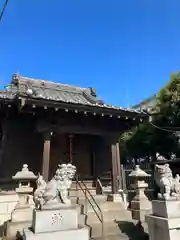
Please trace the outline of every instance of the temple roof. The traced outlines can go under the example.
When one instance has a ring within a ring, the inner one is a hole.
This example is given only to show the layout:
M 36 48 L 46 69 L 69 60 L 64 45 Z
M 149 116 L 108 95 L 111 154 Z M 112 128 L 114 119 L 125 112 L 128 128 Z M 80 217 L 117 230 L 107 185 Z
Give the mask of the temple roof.
M 153 94 L 153 95 L 142 101 L 140 103 L 133 106 L 132 105 L 132 109 L 137 109 L 135 110 L 144 109 L 148 109 L 153 107 L 155 103 L 157 94 Z
M 25 97 L 33 99 L 39 99 L 52 101 L 62 103 L 77 104 L 102 108 L 118 110 L 121 110 L 126 112 L 144 113 L 134 109 L 127 109 L 111 105 L 112 104 L 105 104 L 102 100 L 98 99 L 96 94 L 96 90 L 92 88 L 84 88 L 58 83 L 37 79 L 26 77 L 14 74 L 11 81 L 10 85 L 6 86 L 6 90 L 0 92 L 0 99 L 7 99 L 12 100 L 18 97 Z

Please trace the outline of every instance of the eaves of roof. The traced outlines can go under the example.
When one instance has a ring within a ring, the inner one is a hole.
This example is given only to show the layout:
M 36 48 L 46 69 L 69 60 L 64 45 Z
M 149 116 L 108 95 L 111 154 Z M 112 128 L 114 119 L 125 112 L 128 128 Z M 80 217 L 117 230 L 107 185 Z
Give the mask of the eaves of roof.
M 136 114 L 144 115 L 144 113 L 135 109 L 129 108 L 123 108 L 104 103 L 96 97 L 94 89 L 90 88 L 85 88 L 77 87 L 69 85 L 62 84 L 41 80 L 24 77 L 17 75 L 13 75 L 12 83 L 8 86 L 6 91 L 0 91 L 0 99 L 13 100 L 19 97 L 26 97 L 37 100 L 44 100 L 59 103 L 75 104 L 105 109 L 108 111 L 115 110 L 121 112 L 132 113 Z

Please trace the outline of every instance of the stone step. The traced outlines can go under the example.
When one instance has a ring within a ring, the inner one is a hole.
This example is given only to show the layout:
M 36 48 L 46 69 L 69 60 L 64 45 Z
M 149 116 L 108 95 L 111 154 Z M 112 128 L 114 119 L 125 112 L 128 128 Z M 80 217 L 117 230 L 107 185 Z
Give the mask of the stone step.
M 127 221 L 131 220 L 131 212 L 125 209 L 122 203 L 107 202 L 106 200 L 106 196 L 100 195 L 96 195 L 95 198 L 96 201 L 103 214 L 104 221 L 107 222 L 113 221 L 116 220 L 127 220 Z M 72 204 L 78 204 L 80 209 L 79 212 L 87 215 L 87 219 L 86 223 L 88 224 L 97 223 L 99 222 L 99 220 L 94 210 L 89 202 L 87 202 L 87 210 L 86 207 L 86 202 L 85 197 L 82 197 L 78 199 L 75 197 L 71 197 L 71 200 Z M 100 211 L 96 205 L 91 201 L 92 204 L 97 212 L 97 213 L 100 217 Z
M 83 188 L 84 190 L 83 192 L 82 189 L 71 188 L 69 192 L 69 196 L 71 197 L 75 196 L 78 197 L 85 196 L 85 192 L 84 194 L 85 188 Z M 96 195 L 96 188 L 92 188 L 94 187 L 88 189 L 88 190 L 93 196 Z M 88 191 L 87 194 L 88 195 L 89 195 Z
M 90 198 L 90 202 L 88 200 L 85 200 L 87 199 L 83 196 L 84 197 L 78 197 L 80 198 L 75 197 L 71 197 L 71 200 L 72 204 L 79 204 L 84 206 L 85 209 L 87 203 L 87 206 L 88 212 L 91 211 L 89 212 L 93 211 L 92 206 L 90 205 L 92 204 L 96 209 L 97 207 L 93 200 Z M 98 206 L 102 204 L 104 204 L 107 199 L 107 197 L 102 195 L 95 195 L 93 196 Z M 92 203 L 91 204 L 89 203 L 91 202 Z
M 82 182 L 86 185 L 87 188 L 89 188 L 95 187 L 95 182 L 92 180 L 87 180 Z M 80 188 L 78 184 L 77 185 L 76 181 L 73 181 L 71 187 L 73 188 L 77 188 L 75 187 Z M 83 184 L 80 185 L 83 186 Z M 81 181 L 80 182 L 81 184 Z
M 76 205 L 74 204 L 78 204 L 78 198 L 75 196 L 70 196 L 71 204 Z
M 129 237 L 123 234 L 124 235 L 120 234 L 117 234 L 119 235 L 112 235 L 103 237 L 99 237 L 95 238 L 97 237 L 93 238 L 95 237 L 89 239 L 94 240 L 130 240 Z
M 80 214 L 78 217 L 78 224 L 82 226 L 85 226 L 86 224 L 87 215 L 84 214 Z
M 115 220 L 124 220 L 128 221 L 131 220 L 131 212 L 127 210 L 124 208 L 122 203 L 105 202 L 105 203 L 99 205 L 100 208 L 103 214 L 104 223 L 105 222 L 112 222 Z M 97 216 L 93 210 L 92 211 L 88 211 L 87 224 L 98 223 L 99 221 L 99 220 Z M 100 212 L 101 211 L 97 210 L 98 215 L 100 216 Z
M 105 240 L 103 239 L 108 239 L 107 237 L 115 236 L 119 236 L 119 239 L 121 240 L 121 237 L 123 237 L 123 239 L 128 239 L 126 235 L 122 233 L 117 223 L 113 222 L 108 222 L 104 223 L 104 237 L 106 238 L 102 238 L 102 225 L 99 223 L 89 225 L 90 229 L 90 235 L 91 239 L 100 239 Z
M 104 222 L 113 222 L 115 220 L 119 221 L 121 220 L 130 221 L 131 219 L 131 214 L 125 210 L 108 210 L 110 211 L 105 211 L 101 212 L 103 213 L 103 218 Z M 99 221 L 99 220 L 96 214 L 94 213 L 96 212 L 88 212 L 87 217 L 87 222 L 86 222 L 87 224 L 98 223 Z M 100 216 L 101 218 L 100 211 L 97 210 L 98 216 Z
M 77 212 L 79 215 L 81 214 L 85 214 L 83 212 L 83 206 L 79 204 L 72 204 L 75 208 L 76 206 Z
M 101 206 L 102 209 L 105 210 L 125 210 L 125 208 L 123 202 L 119 202 L 105 201 Z
M 131 240 L 129 239 L 138 240 L 147 240 L 149 239 L 148 234 L 148 228 L 146 223 L 143 223 L 141 227 L 138 227 L 137 225 L 137 221 L 131 220 L 133 221 L 126 221 L 122 220 L 118 222 L 113 222 L 105 223 L 104 225 L 105 231 L 105 235 L 103 239 L 101 235 L 102 233 L 102 228 L 100 223 L 98 224 L 93 224 L 90 226 L 90 230 L 92 233 L 92 238 L 90 239 L 99 240 Z
M 107 197 L 102 195 L 94 195 L 93 197 L 97 204 L 99 205 L 100 204 L 104 204 L 107 199 Z M 78 199 L 78 203 L 81 204 L 85 204 L 86 202 L 86 198 L 85 197 L 81 197 Z M 95 204 L 91 197 L 89 199 L 94 206 Z
M 103 204 L 106 200 L 106 197 L 101 195 L 98 196 L 97 194 L 94 199 L 95 199 L 96 203 L 91 199 L 90 198 L 90 203 L 88 200 L 86 203 L 86 200 L 81 198 L 79 199 L 78 203 L 83 205 L 85 210 L 86 210 L 87 207 L 87 211 L 88 213 L 90 212 L 94 212 L 94 207 L 97 211 L 98 209 L 97 205 L 98 206 L 100 207 L 102 203 Z

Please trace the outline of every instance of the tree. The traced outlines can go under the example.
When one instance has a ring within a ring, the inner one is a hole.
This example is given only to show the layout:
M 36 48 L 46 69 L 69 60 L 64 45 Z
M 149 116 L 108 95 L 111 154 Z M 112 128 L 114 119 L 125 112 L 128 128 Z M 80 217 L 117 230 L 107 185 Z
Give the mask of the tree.
M 153 119 L 153 124 L 156 126 L 160 126 L 161 130 L 157 128 L 155 137 L 157 141 L 158 147 L 164 156 L 168 156 L 172 153 L 180 154 L 179 153 L 179 138 L 180 137 L 176 136 L 176 132 L 180 130 L 180 74 L 179 72 L 177 73 L 172 73 L 169 80 L 165 86 L 161 89 L 157 95 L 156 99 L 156 103 L 154 107 L 156 113 Z
M 174 128 L 180 129 L 180 73 L 176 73 L 171 74 L 170 79 L 166 85 L 166 86 L 161 89 L 157 95 L 157 97 L 155 107 L 156 115 L 154 119 L 155 124 L 156 123 L 163 124 L 164 127 L 170 128 Z
M 123 146 L 122 154 L 122 158 L 124 159 L 127 157 L 128 159 L 132 159 L 132 158 L 136 160 L 140 158 L 147 158 L 152 155 L 152 150 L 149 146 L 151 145 L 153 140 L 152 135 L 152 130 L 151 126 L 147 123 L 143 123 L 133 128 L 129 131 L 123 134 L 121 137 L 120 144 L 121 142 L 120 146 Z
M 125 155 L 129 158 L 135 158 L 133 159 L 143 158 L 147 159 L 151 156 L 156 156 L 154 155 L 158 152 L 165 157 L 169 158 L 172 153 L 179 154 L 179 146 L 178 142 L 179 138 L 175 134 L 176 131 L 180 130 L 180 73 L 173 73 L 170 77 L 169 81 L 159 92 L 156 97 L 156 100 L 152 110 L 153 110 L 154 115 L 152 118 L 152 122 L 145 122 L 140 124 L 136 127 L 132 128 L 129 132 L 124 133 L 121 137 L 120 141 L 122 148 L 122 158 L 125 159 Z

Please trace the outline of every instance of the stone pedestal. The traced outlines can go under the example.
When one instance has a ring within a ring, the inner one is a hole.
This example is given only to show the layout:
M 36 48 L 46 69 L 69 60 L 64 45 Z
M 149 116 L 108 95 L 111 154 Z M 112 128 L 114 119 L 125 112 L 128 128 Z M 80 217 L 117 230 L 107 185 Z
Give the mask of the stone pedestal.
M 145 223 L 145 215 L 151 212 L 151 204 L 147 204 L 146 199 L 144 202 L 143 200 L 139 201 L 133 200 L 131 203 L 131 213 L 132 219 L 138 220 L 139 221 L 143 223 L 144 221 Z
M 34 210 L 33 215 L 33 220 L 32 229 L 24 229 L 23 234 L 23 239 L 26 240 L 46 240 L 53 239 L 51 240 L 64 239 L 68 239 L 89 240 L 89 228 L 83 225 L 81 227 L 79 224 L 79 211 L 77 207 L 78 206 L 66 206 L 64 207 L 59 208 L 61 209 L 38 210 Z
M 0 225 L 5 224 L 3 223 L 11 218 L 11 213 L 14 209 L 17 203 L 18 199 L 17 193 L 15 191 L 9 192 L 7 192 L 3 191 L 5 192 L 0 192 Z
M 131 208 L 132 219 L 133 219 L 137 220 L 141 222 L 145 222 L 145 215 L 150 213 L 152 210 L 152 205 L 151 203 L 146 196 L 144 192 L 148 185 L 143 179 L 146 177 L 147 177 L 151 176 L 145 172 L 141 169 L 140 169 L 138 165 L 137 165 L 134 171 L 131 172 L 129 176 L 132 177 L 134 177 L 135 181 L 135 184 L 133 184 L 134 189 L 136 190 L 136 194 L 132 201 L 131 202 L 130 208 Z
M 49 232 L 39 234 L 35 234 L 31 231 L 27 229 L 25 230 L 24 231 L 24 235 L 23 239 L 26 240 L 51 240 L 49 239 L 55 240 L 59 239 L 66 240 L 70 240 L 74 239 L 81 240 L 89 240 L 88 228 L 82 227 L 77 228 L 79 229 L 73 229 L 66 231 Z
M 175 200 L 163 201 L 159 200 L 155 200 L 153 201 L 152 202 L 152 214 L 146 216 L 146 221 L 148 225 L 149 233 L 149 240 L 161 240 L 159 239 L 168 240 L 179 240 L 180 238 L 180 201 Z

